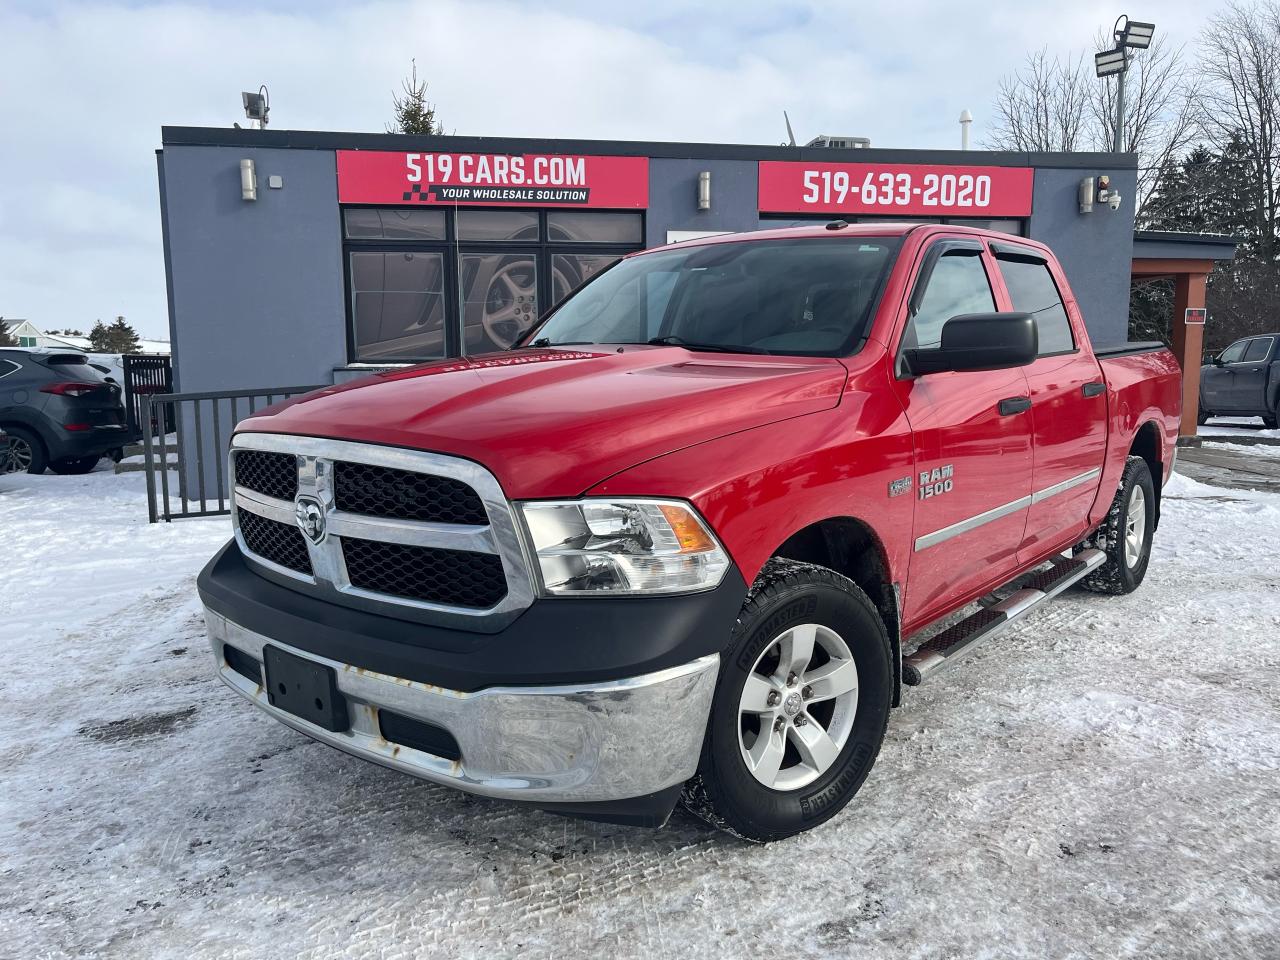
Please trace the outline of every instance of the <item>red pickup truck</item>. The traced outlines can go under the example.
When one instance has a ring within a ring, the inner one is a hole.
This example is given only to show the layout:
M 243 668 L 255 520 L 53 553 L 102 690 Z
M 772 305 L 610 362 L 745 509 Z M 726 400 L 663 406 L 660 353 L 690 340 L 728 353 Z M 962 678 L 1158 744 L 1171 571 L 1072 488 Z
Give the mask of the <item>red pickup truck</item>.
M 918 684 L 1071 585 L 1124 594 L 1142 582 L 1174 453 L 1180 413 L 1180 368 L 1158 343 L 1097 354 L 1063 272 L 1049 248 L 1026 239 L 956 226 L 834 223 L 684 243 L 628 256 L 584 285 L 511 351 L 383 373 L 274 406 L 239 425 L 231 450 L 234 537 L 198 578 L 218 675 L 282 723 L 351 754 L 464 790 L 591 818 L 658 826 L 679 801 L 717 825 L 758 841 L 784 837 L 826 821 L 850 801 L 870 771 L 903 685 Z

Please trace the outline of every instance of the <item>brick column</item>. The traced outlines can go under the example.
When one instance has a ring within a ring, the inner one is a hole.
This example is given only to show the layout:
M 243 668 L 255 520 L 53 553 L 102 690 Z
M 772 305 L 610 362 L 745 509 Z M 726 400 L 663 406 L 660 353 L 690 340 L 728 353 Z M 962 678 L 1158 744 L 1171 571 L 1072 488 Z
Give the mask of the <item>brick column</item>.
M 1181 365 L 1183 376 L 1183 397 L 1180 436 L 1195 436 L 1197 432 L 1198 399 L 1203 348 L 1203 325 L 1186 325 L 1185 318 L 1187 308 L 1204 308 L 1207 273 L 1180 273 L 1175 276 L 1173 314 L 1171 327 L 1173 350 Z

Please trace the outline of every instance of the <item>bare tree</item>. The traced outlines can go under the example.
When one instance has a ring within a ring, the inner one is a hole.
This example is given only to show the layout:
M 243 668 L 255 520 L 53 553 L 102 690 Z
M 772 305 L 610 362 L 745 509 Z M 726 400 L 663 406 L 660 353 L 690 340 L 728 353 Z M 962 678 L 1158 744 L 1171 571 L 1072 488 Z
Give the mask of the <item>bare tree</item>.
M 1206 136 L 1222 154 L 1235 145 L 1248 169 L 1252 192 L 1252 244 L 1257 244 L 1254 253 L 1260 261 L 1275 262 L 1278 253 L 1277 232 L 1280 227 L 1280 35 L 1280 5 L 1273 0 L 1247 4 L 1232 0 L 1224 10 L 1211 18 L 1202 41 L 1204 48 L 1201 67 L 1204 83 L 1199 95 L 1200 121 Z
M 985 140 L 988 147 L 1001 150 L 1068 152 L 1084 149 L 1088 139 L 1088 73 L 1085 69 L 1083 55 L 1073 61 L 1049 57 L 1046 49 L 1028 54 L 1024 67 L 1001 80 L 994 106 L 995 119 L 992 130 Z

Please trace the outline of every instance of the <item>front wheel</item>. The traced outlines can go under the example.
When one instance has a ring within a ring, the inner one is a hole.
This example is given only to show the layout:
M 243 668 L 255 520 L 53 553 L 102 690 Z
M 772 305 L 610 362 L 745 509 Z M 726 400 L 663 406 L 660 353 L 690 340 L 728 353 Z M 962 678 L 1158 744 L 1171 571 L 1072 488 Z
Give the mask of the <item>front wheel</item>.
M 1201 426 L 1206 425 L 1212 414 L 1206 410 L 1203 406 L 1199 406 L 1197 413 L 1197 424 Z
M 1107 560 L 1081 581 L 1085 589 L 1100 593 L 1127 594 L 1136 589 L 1144 578 L 1149 562 L 1155 523 L 1156 498 L 1153 481 L 1146 461 L 1142 457 L 1129 456 L 1118 489 L 1106 518 L 1091 544 L 1106 552 Z
M 892 671 L 890 642 L 882 620 L 866 594 L 850 580 L 824 567 L 787 560 L 773 560 L 766 566 L 743 607 L 724 657 L 698 772 L 686 786 L 682 800 L 687 808 L 711 823 L 758 842 L 781 839 L 820 824 L 840 811 L 858 791 L 877 757 L 886 728 L 891 700 Z

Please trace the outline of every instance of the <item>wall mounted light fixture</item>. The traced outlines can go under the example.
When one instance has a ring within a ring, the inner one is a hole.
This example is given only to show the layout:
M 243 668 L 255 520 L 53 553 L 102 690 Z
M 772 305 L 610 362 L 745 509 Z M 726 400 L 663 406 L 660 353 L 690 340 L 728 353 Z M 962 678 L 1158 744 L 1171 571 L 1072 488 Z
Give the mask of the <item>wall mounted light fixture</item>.
M 254 202 L 257 198 L 257 181 L 254 160 L 249 158 L 240 160 L 240 175 L 242 194 L 242 199 Z
M 711 210 L 711 175 L 710 171 L 701 171 L 698 175 L 697 207 L 699 211 Z

